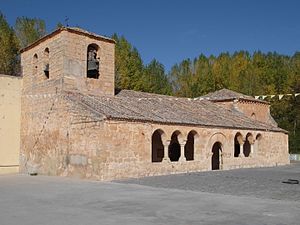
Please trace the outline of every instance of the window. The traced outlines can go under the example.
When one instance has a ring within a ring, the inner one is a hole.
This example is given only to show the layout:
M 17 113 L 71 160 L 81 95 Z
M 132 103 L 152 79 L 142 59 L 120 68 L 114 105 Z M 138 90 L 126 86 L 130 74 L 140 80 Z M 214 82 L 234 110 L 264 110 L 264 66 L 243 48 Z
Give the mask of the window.
M 34 54 L 33 59 L 33 75 L 36 75 L 37 74 L 38 62 L 38 58 L 37 54 Z
M 49 73 L 50 75 L 49 68 L 49 48 L 46 48 L 44 51 L 44 74 L 47 79 L 49 79 Z

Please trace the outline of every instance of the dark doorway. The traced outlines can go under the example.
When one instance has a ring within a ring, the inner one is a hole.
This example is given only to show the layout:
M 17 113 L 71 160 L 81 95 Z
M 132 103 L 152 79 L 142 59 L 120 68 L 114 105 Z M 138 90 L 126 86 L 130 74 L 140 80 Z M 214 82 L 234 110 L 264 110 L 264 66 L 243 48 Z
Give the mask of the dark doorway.
M 212 170 L 219 170 L 220 168 L 220 152 L 222 151 L 221 144 L 220 142 L 217 142 L 213 145 L 212 150 L 212 154 L 213 152 L 212 159 Z
M 178 161 L 180 157 L 180 153 L 181 147 L 178 140 L 178 135 L 175 131 L 172 135 L 171 140 L 168 151 L 170 160 L 173 161 Z

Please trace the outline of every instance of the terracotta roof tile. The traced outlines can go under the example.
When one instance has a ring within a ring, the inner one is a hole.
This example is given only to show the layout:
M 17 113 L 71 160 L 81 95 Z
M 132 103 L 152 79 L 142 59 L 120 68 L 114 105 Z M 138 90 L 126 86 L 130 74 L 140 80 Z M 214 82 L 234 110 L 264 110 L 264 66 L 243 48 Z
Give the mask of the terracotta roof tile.
M 231 90 L 226 89 L 222 89 L 217 91 L 209 93 L 206 95 L 199 97 L 200 98 L 201 98 L 212 101 L 218 101 L 229 100 L 240 99 L 245 100 L 258 102 L 262 103 L 269 104 L 268 102 L 262 100 L 256 99 L 254 97 L 242 94 Z
M 253 120 L 238 112 L 225 109 L 212 102 L 206 100 L 182 98 L 139 92 L 125 90 L 112 97 L 103 97 L 88 95 L 84 95 L 79 93 L 69 92 L 66 95 L 68 99 L 87 108 L 91 108 L 96 111 L 100 118 L 120 120 L 140 121 L 171 124 L 177 124 L 203 126 L 218 127 L 259 130 L 267 130 L 281 132 L 287 132 L 282 129 L 272 125 Z

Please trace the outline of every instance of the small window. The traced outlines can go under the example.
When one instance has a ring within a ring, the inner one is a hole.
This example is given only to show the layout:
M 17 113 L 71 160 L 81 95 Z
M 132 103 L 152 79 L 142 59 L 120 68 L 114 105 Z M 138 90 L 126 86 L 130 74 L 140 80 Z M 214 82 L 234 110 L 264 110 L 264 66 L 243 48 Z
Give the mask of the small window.
M 34 54 L 33 59 L 33 75 L 36 75 L 37 74 L 38 62 L 38 58 L 37 54 Z
M 252 113 L 251 116 L 252 119 L 256 120 L 256 117 L 255 113 Z
M 99 48 L 96 44 L 91 44 L 88 46 L 87 53 L 87 78 L 99 79 L 99 62 L 100 60 L 98 52 Z
M 49 69 L 49 48 L 46 48 L 44 51 L 44 74 L 47 79 L 49 79 L 50 72 Z

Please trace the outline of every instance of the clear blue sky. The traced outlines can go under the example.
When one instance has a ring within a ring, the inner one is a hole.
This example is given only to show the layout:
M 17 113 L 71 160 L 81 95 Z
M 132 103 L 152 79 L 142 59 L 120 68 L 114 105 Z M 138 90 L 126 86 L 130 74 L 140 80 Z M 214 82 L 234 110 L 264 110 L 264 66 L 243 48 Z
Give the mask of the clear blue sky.
M 171 66 L 185 58 L 193 58 L 202 53 L 206 55 L 217 55 L 222 52 L 227 51 L 231 53 L 238 50 L 247 50 L 251 52 L 258 50 L 265 52 L 276 51 L 282 54 L 291 55 L 300 50 L 300 0 L 147 0 L 104 0 L 59 0 L 0 0 L 0 9 L 10 24 L 14 25 L 17 16 L 37 17 L 45 20 L 49 32 L 53 30 L 58 22 L 64 23 L 65 18 L 69 17 L 69 26 L 77 26 L 99 34 L 110 36 L 114 32 L 124 35 L 140 52 L 144 62 L 148 63 L 152 58 L 158 59 L 169 70 Z

